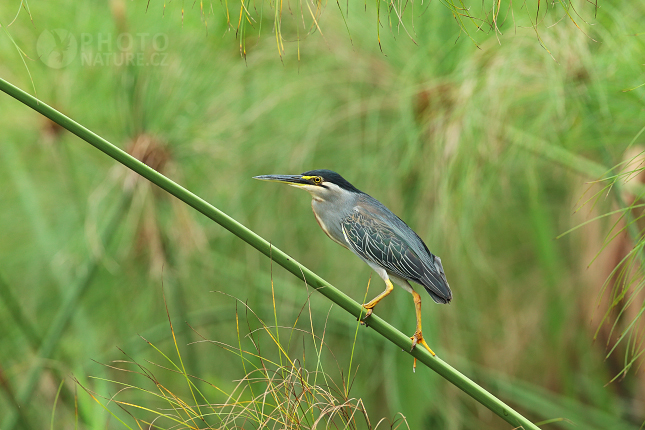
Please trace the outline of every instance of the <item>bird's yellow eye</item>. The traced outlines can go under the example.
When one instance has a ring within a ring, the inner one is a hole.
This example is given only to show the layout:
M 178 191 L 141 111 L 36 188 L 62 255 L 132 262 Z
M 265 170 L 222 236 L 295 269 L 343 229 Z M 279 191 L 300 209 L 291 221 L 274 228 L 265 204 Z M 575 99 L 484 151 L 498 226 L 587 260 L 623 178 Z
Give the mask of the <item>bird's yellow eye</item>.
M 320 177 L 314 177 L 313 180 L 314 183 L 317 184 L 321 184 L 322 180 L 322 178 Z

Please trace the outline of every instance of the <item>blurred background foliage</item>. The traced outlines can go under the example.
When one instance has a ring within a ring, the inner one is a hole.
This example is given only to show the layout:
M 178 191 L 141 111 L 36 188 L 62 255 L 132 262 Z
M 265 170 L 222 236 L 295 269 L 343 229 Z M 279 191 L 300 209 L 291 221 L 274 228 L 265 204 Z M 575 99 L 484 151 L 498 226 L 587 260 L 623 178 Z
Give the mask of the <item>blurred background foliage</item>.
M 638 257 L 623 273 L 605 282 L 634 245 L 623 232 L 598 255 L 617 216 L 590 223 L 556 240 L 558 235 L 594 217 L 639 201 L 617 184 L 611 192 L 592 182 L 623 161 L 630 142 L 643 145 L 644 91 L 643 76 L 645 3 L 555 3 L 551 5 L 514 4 L 498 17 L 499 32 L 465 19 L 466 36 L 449 8 L 439 4 L 290 3 L 277 10 L 272 3 L 244 3 L 244 7 L 227 3 L 33 2 L 16 17 L 20 2 L 2 2 L 0 20 L 7 30 L 0 39 L 0 76 L 25 90 L 35 86 L 37 96 L 238 219 L 360 302 L 371 274 L 361 261 L 326 238 L 311 216 L 308 196 L 294 190 L 250 180 L 253 175 L 330 168 L 383 202 L 411 225 L 442 260 L 456 299 L 449 307 L 424 302 L 424 331 L 434 351 L 535 421 L 555 420 L 544 428 L 630 429 L 645 421 L 645 374 L 636 361 L 627 375 L 620 372 L 642 350 L 643 322 L 637 320 L 629 337 L 606 359 L 606 355 L 641 307 Z M 302 285 L 253 249 L 14 100 L 0 96 L 0 224 L 0 386 L 1 428 L 41 428 L 49 423 L 59 383 L 65 379 L 56 407 L 54 428 L 124 428 L 70 378 L 106 398 L 121 390 L 106 379 L 143 385 L 141 378 L 101 365 L 115 360 L 164 361 L 139 334 L 170 356 L 175 351 L 164 305 L 164 291 L 187 372 L 230 392 L 247 371 L 237 357 L 211 343 L 192 343 L 204 338 L 237 346 L 239 333 L 248 350 L 254 348 L 245 334 L 259 326 L 224 292 L 245 302 L 267 324 L 273 323 L 272 281 L 278 325 L 312 330 L 328 344 L 320 362 L 338 386 L 351 386 L 349 397 L 362 399 L 371 423 L 403 415 L 411 429 L 499 429 L 507 425 L 425 367 L 412 374 L 411 359 L 363 327 L 358 330 L 349 381 L 347 377 L 357 323 Z M 38 51 L 43 33 L 74 36 L 77 54 L 64 68 L 48 67 Z M 411 297 L 398 289 L 376 311 L 406 333 L 415 328 Z M 290 344 L 296 357 L 315 353 L 298 332 Z M 163 408 L 144 395 L 129 391 L 119 394 L 134 403 Z M 168 373 L 173 388 L 185 392 L 181 375 Z M 28 74 L 12 40 L 27 53 Z M 484 4 L 472 13 L 492 22 Z M 204 389 L 215 404 L 221 394 L 209 386 Z M 619 306 L 597 330 L 611 304 Z M 380 291 L 381 282 L 373 282 L 368 297 Z M 626 298 L 615 292 L 632 289 Z M 115 407 L 115 416 L 130 419 Z M 402 11 L 405 26 L 396 23 Z

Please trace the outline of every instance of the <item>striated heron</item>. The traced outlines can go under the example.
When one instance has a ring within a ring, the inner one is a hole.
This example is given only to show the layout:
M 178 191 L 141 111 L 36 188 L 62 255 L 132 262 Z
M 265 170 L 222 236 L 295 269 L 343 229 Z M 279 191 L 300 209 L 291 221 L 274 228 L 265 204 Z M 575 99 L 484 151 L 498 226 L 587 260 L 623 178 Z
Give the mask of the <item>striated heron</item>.
M 312 197 L 312 207 L 316 220 L 324 232 L 335 242 L 352 251 L 364 261 L 384 280 L 386 287 L 384 291 L 369 302 L 363 305 L 366 310 L 364 321 L 371 315 L 375 306 L 394 289 L 392 281 L 413 295 L 416 313 L 416 330 L 412 338 L 412 350 L 418 344 L 422 345 L 434 356 L 435 354 L 423 338 L 421 318 L 421 298 L 408 281 L 422 285 L 436 303 L 447 304 L 452 300 L 452 293 L 447 281 L 440 258 L 432 254 L 418 235 L 403 221 L 376 199 L 359 190 L 337 173 L 329 170 L 312 170 L 299 175 L 267 175 L 255 176 L 254 179 L 285 183 L 308 191 Z

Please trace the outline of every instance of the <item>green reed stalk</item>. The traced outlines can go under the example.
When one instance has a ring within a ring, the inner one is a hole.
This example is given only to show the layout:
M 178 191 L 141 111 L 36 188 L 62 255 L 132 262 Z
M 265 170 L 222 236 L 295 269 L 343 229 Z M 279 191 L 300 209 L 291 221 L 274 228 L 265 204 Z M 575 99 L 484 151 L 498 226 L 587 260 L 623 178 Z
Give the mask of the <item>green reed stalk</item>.
M 39 100 L 0 78 L 0 90 L 13 97 L 71 132 L 122 164 L 134 171 L 222 226 L 264 254 L 338 305 L 356 318 L 360 318 L 364 308 L 342 292 L 255 233 L 207 202 L 128 154 L 101 137 Z M 522 428 L 526 430 L 538 430 L 537 426 L 487 391 L 438 357 L 434 357 L 423 348 L 415 348 L 410 354 L 506 421 L 515 428 Z M 410 350 L 410 338 L 376 315 L 371 315 L 368 326 L 406 352 Z

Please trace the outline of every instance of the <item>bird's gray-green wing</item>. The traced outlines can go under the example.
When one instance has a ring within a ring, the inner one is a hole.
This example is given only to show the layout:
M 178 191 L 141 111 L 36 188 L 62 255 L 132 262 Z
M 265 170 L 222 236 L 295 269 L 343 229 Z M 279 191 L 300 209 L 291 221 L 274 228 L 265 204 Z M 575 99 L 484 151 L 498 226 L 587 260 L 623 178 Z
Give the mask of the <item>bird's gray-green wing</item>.
M 444 275 L 442 276 L 443 269 L 439 270 L 434 262 L 435 258 L 431 253 L 427 257 L 428 263 L 426 263 L 417 255 L 401 232 L 385 223 L 378 217 L 370 216 L 359 210 L 354 210 L 351 215 L 342 220 L 342 230 L 350 248 L 357 254 L 367 261 L 382 267 L 388 272 L 405 279 L 411 280 L 424 286 L 437 303 L 446 303 L 450 301 L 451 294 Z M 441 267 L 440 260 L 437 265 Z

